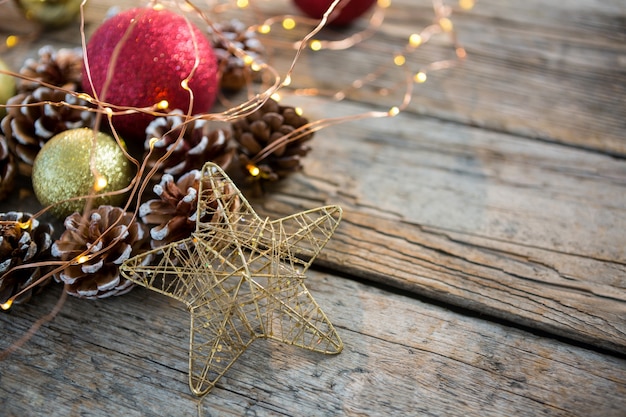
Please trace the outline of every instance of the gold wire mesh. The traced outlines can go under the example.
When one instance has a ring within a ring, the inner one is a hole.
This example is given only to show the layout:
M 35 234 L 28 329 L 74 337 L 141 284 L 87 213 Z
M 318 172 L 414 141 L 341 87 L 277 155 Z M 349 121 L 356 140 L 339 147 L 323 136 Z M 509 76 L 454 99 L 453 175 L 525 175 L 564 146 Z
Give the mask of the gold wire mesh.
M 273 221 L 259 217 L 225 173 L 216 164 L 208 163 L 203 167 L 195 230 L 191 237 L 129 259 L 122 264 L 120 271 L 125 277 L 140 285 L 186 303 L 191 315 L 189 373 L 190 389 L 198 396 L 208 393 L 219 379 L 256 338 L 269 338 L 310 350 L 330 354 L 340 353 L 343 345 L 335 329 L 304 285 L 305 272 L 333 234 L 341 218 L 341 208 L 337 206 L 321 207 Z M 200 222 L 204 218 L 210 218 L 211 222 Z

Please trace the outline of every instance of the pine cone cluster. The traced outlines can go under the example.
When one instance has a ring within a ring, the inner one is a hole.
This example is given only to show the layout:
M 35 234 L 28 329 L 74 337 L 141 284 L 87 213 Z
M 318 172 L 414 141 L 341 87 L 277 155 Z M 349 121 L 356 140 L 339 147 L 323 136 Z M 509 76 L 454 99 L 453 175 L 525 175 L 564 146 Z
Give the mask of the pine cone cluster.
M 5 303 L 12 297 L 41 278 L 50 270 L 46 267 L 40 267 L 13 269 L 19 266 L 32 264 L 50 259 L 50 250 L 53 230 L 52 226 L 46 223 L 40 223 L 28 213 L 14 212 L 0 213 L 0 303 Z M 28 301 L 35 290 L 48 283 L 50 279 L 46 280 L 17 297 L 13 302 L 18 303 Z
M 176 182 L 170 174 L 163 175 L 161 182 L 154 187 L 154 192 L 160 198 L 147 201 L 139 207 L 139 215 L 144 223 L 151 226 L 150 234 L 152 247 L 157 248 L 189 237 L 195 231 L 198 216 L 197 212 L 199 192 L 202 179 L 200 170 L 193 170 L 184 175 Z M 215 223 L 225 221 L 219 217 L 220 212 L 216 201 L 204 208 L 199 220 L 205 223 Z M 229 211 L 237 211 L 240 203 L 239 198 L 230 200 Z M 202 185 L 202 194 L 212 194 L 210 182 L 204 181 Z M 224 188 L 218 191 L 222 194 L 233 195 L 234 191 L 230 185 L 224 184 Z
M 212 130 L 208 122 L 201 120 L 191 121 L 185 125 L 183 114 L 180 110 L 175 110 L 165 117 L 160 117 L 151 122 L 146 129 L 145 158 L 152 145 L 153 149 L 147 162 L 147 170 L 151 170 L 166 153 L 171 151 L 171 153 L 157 168 L 156 174 L 152 177 L 158 183 L 163 174 L 171 174 L 175 179 L 190 171 L 200 169 L 206 162 L 211 161 L 225 169 L 230 165 L 234 152 L 234 148 L 230 146 L 230 132 L 223 129 L 216 129 Z M 185 131 L 182 140 L 178 140 L 184 127 Z M 153 142 L 154 138 L 158 139 Z
M 124 212 L 121 208 L 109 206 L 101 206 L 84 217 L 78 212 L 68 216 L 65 221 L 66 230 L 52 246 L 52 255 L 68 263 L 67 267 L 55 276 L 55 280 L 64 282 L 70 295 L 90 299 L 103 298 L 126 293 L 133 287 L 133 283 L 120 275 L 119 268 L 123 261 L 141 252 L 144 248 L 147 236 L 144 225 L 134 220 L 132 213 Z
M 212 34 L 212 42 L 214 51 L 218 60 L 220 72 L 220 87 L 225 90 L 234 91 L 242 90 L 253 78 L 253 73 L 249 65 L 246 65 L 243 59 L 234 53 L 235 49 L 239 49 L 252 58 L 252 60 L 258 62 L 264 60 L 265 49 L 254 31 L 248 29 L 246 25 L 240 21 L 234 19 L 224 24 L 215 24 L 217 31 Z M 219 33 L 221 37 L 217 35 Z
M 8 142 L 10 150 L 17 157 L 20 174 L 31 176 L 33 162 L 39 151 L 47 141 L 55 135 L 65 130 L 84 127 L 91 127 L 93 118 L 92 113 L 82 108 L 73 108 L 61 103 L 62 102 L 77 106 L 86 107 L 86 102 L 64 92 L 44 87 L 39 87 L 30 93 L 21 93 L 8 100 L 7 105 L 12 106 L 7 108 L 7 114 L 2 120 L 0 126 Z
M 27 59 L 20 70 L 20 74 L 30 79 L 19 79 L 17 83 L 18 93 L 28 93 L 33 91 L 40 87 L 42 82 L 56 87 L 60 87 L 72 91 L 77 91 L 81 85 L 83 60 L 81 48 L 56 50 L 50 45 L 41 48 L 38 52 L 39 59 Z
M 313 132 L 305 130 L 296 135 L 294 140 L 286 141 L 285 136 L 308 124 L 308 120 L 298 114 L 294 107 L 282 106 L 271 98 L 261 108 L 246 117 L 233 122 L 233 137 L 238 143 L 238 155 L 240 163 L 247 173 L 253 177 L 274 181 L 302 168 L 300 161 L 311 149 L 306 144 L 313 136 Z M 265 149 L 269 145 L 273 146 L 271 152 Z
M 13 190 L 14 182 L 17 172 L 17 165 L 13 156 L 10 152 L 6 138 L 0 134 L 0 201 L 7 197 L 7 195 Z

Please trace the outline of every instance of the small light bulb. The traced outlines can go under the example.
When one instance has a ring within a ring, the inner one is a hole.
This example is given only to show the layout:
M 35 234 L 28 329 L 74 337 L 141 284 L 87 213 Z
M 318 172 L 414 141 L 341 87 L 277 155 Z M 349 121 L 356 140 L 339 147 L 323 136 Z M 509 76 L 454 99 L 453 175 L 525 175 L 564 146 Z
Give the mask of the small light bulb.
M 378 0 L 377 3 L 379 7 L 383 8 L 387 8 L 391 6 L 391 0 Z
M 249 163 L 246 167 L 251 176 L 255 177 L 259 175 L 260 174 L 260 170 L 257 166 L 250 164 Z
M 414 48 L 418 47 L 422 44 L 423 40 L 421 36 L 419 34 L 413 33 L 415 34 L 411 34 L 409 38 L 409 42 L 410 46 L 414 47 Z
M 298 107 L 295 107 L 294 110 L 298 116 L 302 116 L 303 112 L 302 108 Z
M 473 8 L 475 4 L 475 1 L 473 0 L 459 0 L 459 4 L 461 8 L 465 10 L 469 10 Z
M 266 34 L 270 33 L 271 29 L 271 26 L 267 24 L 263 24 L 263 25 L 259 27 L 258 32 L 262 34 Z
M 414 77 L 414 80 L 418 83 L 424 83 L 427 79 L 427 75 L 423 72 L 419 71 L 421 72 L 416 73 Z
M 292 80 L 290 75 L 287 75 L 283 81 L 282 85 L 285 86 L 289 86 L 291 84 L 291 80 Z
M 169 108 L 169 102 L 166 100 L 161 100 L 157 105 L 156 107 L 160 110 L 165 110 Z
M 79 257 L 78 257 L 76 261 L 79 265 L 80 264 L 87 262 L 89 259 L 90 258 L 86 255 L 83 255 Z
M 443 31 L 446 32 L 451 32 L 453 29 L 453 24 L 451 20 L 447 18 L 443 18 L 439 20 L 439 24 Z
M 402 55 L 396 55 L 394 58 L 394 64 L 397 66 L 403 66 L 406 62 L 406 58 Z
M 398 115 L 400 113 L 400 109 L 396 106 L 393 106 L 388 112 L 389 116 L 393 117 Z
M 295 28 L 296 24 L 295 20 L 291 18 L 285 18 L 282 23 L 283 28 L 287 30 L 291 30 Z
M 279 93 L 275 93 L 271 95 L 271 97 L 274 101 L 279 102 L 281 99 L 281 97 Z
M 96 191 L 100 191 L 105 188 L 108 184 L 108 182 L 106 178 L 102 176 L 98 176 L 96 180 L 94 186 L 94 190 Z
M 151 151 L 159 140 L 159 138 L 155 137 L 151 137 L 149 141 L 149 147 Z
M 188 81 L 189 80 L 185 79 L 181 81 L 181 87 L 186 90 L 189 90 Z
M 310 46 L 311 50 L 316 51 L 318 51 L 322 49 L 322 43 L 318 40 L 312 40 L 310 44 Z
M 13 301 L 14 300 L 10 299 L 9 300 L 2 304 L 0 304 L 0 308 L 3 310 L 7 310 L 10 309 L 13 303 Z
M 6 38 L 6 46 L 9 48 L 15 47 L 17 44 L 19 40 L 19 38 L 18 37 L 14 35 L 11 35 Z
M 249 1 L 247 0 L 237 0 L 236 4 L 238 8 L 244 8 L 248 7 L 249 3 Z

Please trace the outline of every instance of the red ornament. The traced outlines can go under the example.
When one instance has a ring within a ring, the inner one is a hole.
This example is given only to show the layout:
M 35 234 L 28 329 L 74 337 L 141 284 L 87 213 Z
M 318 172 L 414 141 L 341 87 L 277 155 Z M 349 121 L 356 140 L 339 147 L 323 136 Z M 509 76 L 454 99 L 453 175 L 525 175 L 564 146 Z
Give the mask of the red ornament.
M 87 54 L 93 86 L 100 99 L 115 49 L 133 21 L 134 25 L 119 51 L 104 101 L 116 105 L 134 107 L 148 107 L 167 100 L 169 110 L 180 109 L 187 113 L 191 95 L 181 86 L 181 82 L 189 76 L 198 57 L 199 64 L 188 84 L 193 93 L 193 114 L 208 112 L 215 101 L 218 87 L 218 66 L 210 42 L 197 27 L 191 25 L 181 16 L 169 11 L 144 8 L 137 8 L 120 13 L 104 22 L 91 37 L 87 46 Z M 129 115 L 114 116 L 113 125 L 127 141 L 145 141 L 145 129 L 154 117 L 141 113 Z M 85 91 L 93 93 L 85 68 L 83 72 L 83 87 Z
M 367 12 L 376 2 L 376 0 L 342 0 L 336 7 L 333 13 L 329 18 L 329 23 L 333 25 L 345 25 L 349 24 Z M 307 15 L 312 18 L 321 19 L 334 0 L 294 0 L 295 5 Z

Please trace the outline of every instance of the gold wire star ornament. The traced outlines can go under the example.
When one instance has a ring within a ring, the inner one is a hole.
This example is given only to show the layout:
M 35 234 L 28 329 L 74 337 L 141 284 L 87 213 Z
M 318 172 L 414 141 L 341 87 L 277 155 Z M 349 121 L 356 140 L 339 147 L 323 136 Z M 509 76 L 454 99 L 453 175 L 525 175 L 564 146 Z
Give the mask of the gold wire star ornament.
M 218 380 L 253 341 L 259 338 L 268 338 L 326 354 L 336 354 L 342 351 L 343 345 L 335 329 L 304 285 L 305 272 L 333 234 L 341 218 L 341 208 L 337 206 L 326 206 L 272 221 L 259 217 L 230 179 L 217 165 L 208 162 L 202 169 L 196 218 L 196 229 L 191 237 L 131 258 L 124 262 L 120 269 L 121 273 L 131 281 L 185 303 L 191 314 L 189 371 L 189 383 L 192 391 L 200 396 L 209 392 Z M 156 264 L 146 264 L 148 260 L 156 258 Z

